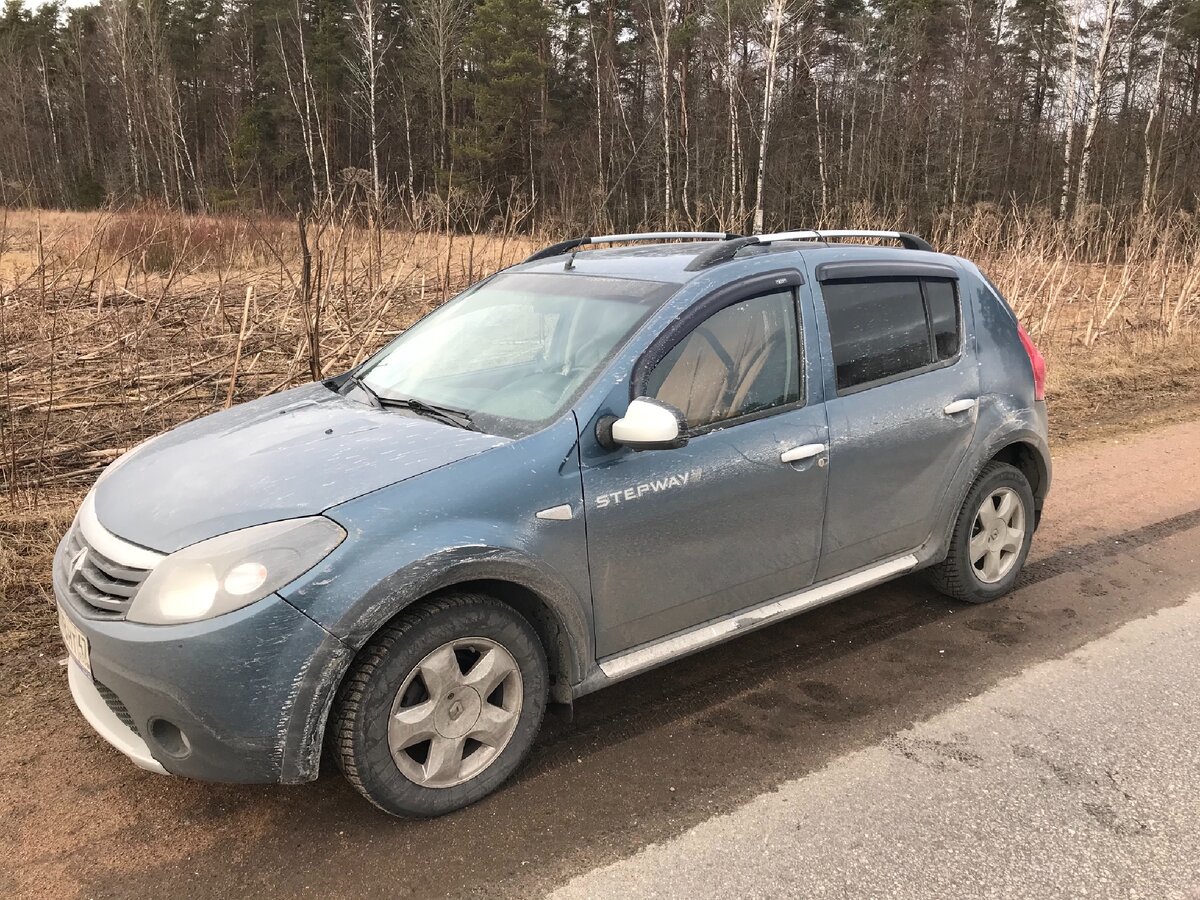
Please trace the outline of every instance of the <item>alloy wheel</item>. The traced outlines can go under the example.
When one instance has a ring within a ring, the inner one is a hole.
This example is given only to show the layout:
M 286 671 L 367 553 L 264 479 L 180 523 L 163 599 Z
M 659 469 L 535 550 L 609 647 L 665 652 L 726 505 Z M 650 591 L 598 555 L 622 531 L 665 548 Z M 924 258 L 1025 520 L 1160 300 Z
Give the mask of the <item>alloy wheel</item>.
M 480 774 L 504 751 L 520 720 L 524 682 L 517 662 L 507 648 L 487 638 L 473 637 L 449 641 L 428 654 L 407 676 L 393 701 L 388 726 L 388 747 L 398 768 L 410 781 L 427 788 L 445 788 L 464 783 Z
M 969 556 L 976 576 L 982 583 L 991 584 L 999 582 L 1013 569 L 1019 559 L 1025 539 L 1025 505 L 1016 491 L 1008 487 L 1001 487 L 990 493 L 983 501 L 974 519 L 969 548 Z

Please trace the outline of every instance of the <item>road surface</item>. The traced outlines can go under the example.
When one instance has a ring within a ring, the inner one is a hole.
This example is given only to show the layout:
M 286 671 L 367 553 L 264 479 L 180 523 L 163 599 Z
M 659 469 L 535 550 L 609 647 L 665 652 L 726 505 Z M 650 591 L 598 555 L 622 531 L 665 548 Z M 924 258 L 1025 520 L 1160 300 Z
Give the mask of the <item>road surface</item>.
M 1137 620 L 1065 657 L 1037 665 L 991 689 L 870 748 L 845 755 L 817 772 L 786 784 L 727 815 L 707 821 L 679 837 L 578 878 L 551 899 L 740 897 L 903 898 L 953 897 L 992 898 L 1103 897 L 1200 898 L 1200 665 L 1200 592 L 1180 606 Z
M 530 763 L 506 789 L 472 808 L 434 822 L 392 821 L 370 807 L 335 775 L 297 787 L 206 785 L 140 773 L 99 741 L 72 709 L 56 659 L 42 659 L 45 687 L 20 695 L 0 744 L 0 821 L 7 851 L 0 857 L 0 893 L 6 896 L 81 897 L 276 895 L 336 897 L 535 896 L 560 887 L 600 896 L 646 858 L 638 852 L 673 854 L 733 820 L 751 823 L 764 841 L 779 825 L 772 798 L 798 790 L 825 802 L 856 759 L 882 760 L 911 774 L 914 799 L 937 787 L 937 772 L 957 820 L 984 837 L 1043 774 L 1048 791 L 1037 810 L 1046 828 L 1026 842 L 1068 855 L 1098 834 L 1126 855 L 1125 880 L 1159 897 L 1155 872 L 1131 848 L 1145 836 L 1127 832 L 1150 820 L 1160 829 L 1179 827 L 1170 773 L 1188 760 L 1168 757 L 1181 729 L 1196 731 L 1194 712 L 1164 739 L 1154 731 L 1167 703 L 1187 700 L 1165 690 L 1170 677 L 1197 660 L 1196 643 L 1170 643 L 1161 668 L 1148 658 L 1126 678 L 1098 663 L 1097 678 L 1122 687 L 1110 706 L 1114 729 L 1129 733 L 1144 706 L 1148 719 L 1116 771 L 1133 759 L 1153 759 L 1145 796 L 1166 798 L 1154 817 L 1120 797 L 1120 788 L 1071 793 L 1055 787 L 1056 748 L 1077 762 L 1064 777 L 1098 778 L 1109 757 L 1079 755 L 1106 712 L 1101 692 L 1061 720 L 1062 747 L 1043 734 L 1054 671 L 1075 671 L 1074 652 L 1099 653 L 1095 641 L 1159 612 L 1169 617 L 1200 589 L 1200 422 L 1189 422 L 1114 441 L 1074 447 L 1056 461 L 1056 480 L 1027 570 L 1014 595 L 983 607 L 964 606 L 935 594 L 915 576 L 872 590 L 642 676 L 579 702 L 574 723 L 548 722 Z M 861 767 L 864 780 L 845 782 L 842 821 L 831 814 L 827 841 L 810 845 L 833 896 L 857 893 L 838 873 L 887 894 L 863 860 L 883 860 L 886 848 L 855 842 L 850 811 L 870 809 L 874 764 Z M 924 821 L 893 796 L 862 840 Z M 943 856 L 925 856 L 929 877 L 953 879 L 955 836 L 942 835 Z M 999 839 L 984 858 L 1000 869 L 1029 868 L 1014 846 Z M 985 795 L 975 773 L 996 774 L 1014 767 L 1012 790 Z M 1030 749 L 1015 762 L 1004 756 L 1005 734 Z M 989 690 L 1014 692 L 1004 704 L 988 706 Z M 1152 618 L 1134 628 L 1156 629 L 1169 618 Z M 1074 801 L 1101 804 L 1081 814 Z M 1097 879 L 1092 894 L 1112 895 Z

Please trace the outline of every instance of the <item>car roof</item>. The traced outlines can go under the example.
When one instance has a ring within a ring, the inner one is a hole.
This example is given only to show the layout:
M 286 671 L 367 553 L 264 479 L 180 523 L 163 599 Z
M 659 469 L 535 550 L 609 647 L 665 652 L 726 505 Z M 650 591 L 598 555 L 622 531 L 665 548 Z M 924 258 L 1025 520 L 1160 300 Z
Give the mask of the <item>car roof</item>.
M 718 241 L 694 241 L 629 245 L 598 249 L 582 248 L 572 256 L 569 252 L 521 263 L 505 270 L 511 272 L 534 273 L 562 273 L 566 271 L 580 275 L 626 278 L 683 284 L 700 276 L 717 274 L 729 265 L 731 278 L 744 273 L 743 267 L 730 264 L 769 257 L 776 258 L 785 265 L 793 258 L 792 265 L 800 265 L 796 255 L 801 255 L 813 265 L 823 262 L 863 259 L 955 264 L 957 258 L 946 254 L 891 246 L 834 241 L 796 240 L 743 246 L 735 258 L 694 269 L 688 268 L 697 258 L 722 243 Z

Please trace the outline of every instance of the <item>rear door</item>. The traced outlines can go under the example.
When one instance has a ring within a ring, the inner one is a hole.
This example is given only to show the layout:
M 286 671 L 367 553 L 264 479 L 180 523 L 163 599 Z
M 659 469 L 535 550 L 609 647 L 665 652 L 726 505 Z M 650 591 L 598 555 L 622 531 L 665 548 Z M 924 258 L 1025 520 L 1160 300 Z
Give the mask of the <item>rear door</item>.
M 937 508 L 971 442 L 977 420 L 979 380 L 975 351 L 958 289 L 957 269 L 940 264 L 853 262 L 818 265 L 818 312 L 823 321 L 823 354 L 826 360 L 827 409 L 830 433 L 829 486 L 824 544 L 817 579 L 825 580 L 919 547 L 932 533 Z
M 811 355 L 800 340 L 795 277 L 789 284 L 742 294 L 725 292 L 699 314 L 648 352 L 654 364 L 641 363 L 634 373 L 635 393 L 665 401 L 682 410 L 690 426 L 687 446 L 636 452 L 626 448 L 585 450 L 582 470 L 598 656 L 602 658 L 809 585 L 817 568 L 825 500 L 827 435 L 820 385 L 809 382 L 820 373 L 813 330 Z

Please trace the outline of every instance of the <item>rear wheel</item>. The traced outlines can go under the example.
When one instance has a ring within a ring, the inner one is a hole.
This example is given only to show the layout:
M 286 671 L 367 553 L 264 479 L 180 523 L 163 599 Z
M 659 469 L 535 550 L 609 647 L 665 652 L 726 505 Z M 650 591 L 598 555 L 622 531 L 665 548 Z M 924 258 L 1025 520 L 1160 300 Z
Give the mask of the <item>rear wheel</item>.
M 957 599 L 974 603 L 988 602 L 1010 592 L 1028 556 L 1034 528 L 1034 499 L 1028 481 L 1020 470 L 1006 463 L 990 462 L 983 470 L 969 492 L 956 521 L 946 561 L 928 570 L 928 578 L 939 591 Z
M 475 594 L 449 595 L 405 611 L 364 648 L 340 691 L 331 724 L 334 755 L 349 781 L 375 805 L 393 815 L 436 816 L 467 806 L 496 789 L 524 760 L 540 727 L 546 703 L 548 675 L 545 654 L 535 631 L 521 615 L 493 598 Z

